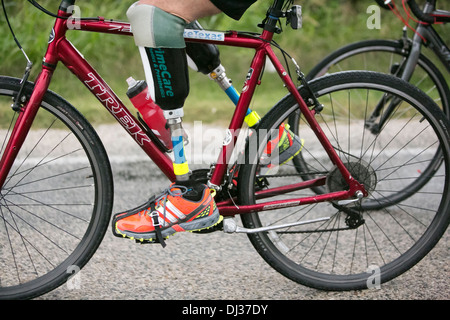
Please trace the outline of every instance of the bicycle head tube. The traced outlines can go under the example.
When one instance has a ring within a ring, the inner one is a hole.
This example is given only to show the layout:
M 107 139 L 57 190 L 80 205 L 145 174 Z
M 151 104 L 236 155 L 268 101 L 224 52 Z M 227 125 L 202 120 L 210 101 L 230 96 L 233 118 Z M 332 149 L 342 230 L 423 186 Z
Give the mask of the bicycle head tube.
M 62 0 L 60 6 L 59 5 L 59 10 L 64 11 L 62 12 L 67 12 L 68 8 L 69 8 L 74 5 L 76 0 Z
M 283 13 L 282 8 L 285 1 L 286 0 L 275 0 L 273 4 L 269 9 L 266 14 L 266 18 L 260 26 L 264 28 L 264 30 L 268 31 L 269 32 L 280 33 L 281 31 L 277 26 L 277 25 L 279 18 L 283 16 Z

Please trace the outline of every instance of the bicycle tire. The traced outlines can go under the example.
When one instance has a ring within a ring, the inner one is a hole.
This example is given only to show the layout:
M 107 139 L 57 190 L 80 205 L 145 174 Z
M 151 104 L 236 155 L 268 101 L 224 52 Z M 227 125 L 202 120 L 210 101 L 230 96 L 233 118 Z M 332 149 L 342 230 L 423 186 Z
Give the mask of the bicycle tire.
M 105 150 L 97 134 L 85 118 L 71 105 L 65 100 L 51 91 L 47 91 L 32 127 L 1 191 L 0 212 L 0 228 L 3 236 L 0 242 L 2 261 L 0 265 L 1 278 L 0 287 L 0 299 L 30 299 L 48 292 L 63 284 L 86 264 L 98 248 L 108 227 L 113 203 L 113 185 L 110 164 Z M 20 87 L 20 79 L 1 76 L 0 81 L 0 106 L 3 120 L 8 113 L 13 120 L 2 121 L 1 138 L 3 144 L 0 153 L 4 152 L 5 142 L 17 114 L 9 106 Z M 33 83 L 27 82 L 24 88 L 23 100 L 31 95 Z M 76 283 L 73 277 L 70 284 L 75 287 Z
M 335 149 L 352 174 L 359 177 L 368 190 L 369 196 L 361 201 L 345 205 L 337 202 L 319 202 L 297 207 L 275 206 L 269 211 L 248 213 L 241 216 L 244 227 L 251 229 L 326 217 L 327 221 L 269 231 L 248 234 L 250 241 L 264 260 L 276 270 L 288 278 L 301 284 L 318 289 L 339 291 L 365 289 L 371 286 L 374 279 L 381 284 L 394 278 L 405 272 L 421 260 L 435 245 L 446 231 L 450 221 L 450 196 L 449 192 L 450 150 L 449 123 L 445 116 L 427 95 L 404 81 L 389 75 L 361 71 L 337 73 L 314 80 L 309 84 L 325 109 L 317 117 L 322 123 L 322 131 L 326 131 Z M 254 135 L 250 136 L 246 152 L 247 162 L 241 165 L 238 178 L 239 205 L 248 205 L 259 203 L 256 193 L 269 187 L 284 186 L 301 178 L 292 165 L 273 166 L 267 175 L 262 172 L 268 168 L 260 164 L 261 154 L 270 138 L 271 129 L 276 134 L 281 123 L 286 123 L 291 115 L 299 110 L 292 96 L 288 95 L 277 104 L 262 120 Z M 339 101 L 347 108 L 347 101 L 356 102 L 355 109 L 365 109 L 357 102 L 366 101 L 366 106 L 385 93 L 394 94 L 403 100 L 402 106 L 411 112 L 396 115 L 376 138 L 368 138 L 367 145 L 364 138 L 364 121 L 355 116 L 351 108 L 348 112 L 351 122 L 347 119 L 326 121 L 324 113 L 332 114 Z M 421 190 L 400 201 L 386 202 L 383 198 L 400 191 L 405 177 L 404 172 L 389 173 L 400 168 L 428 166 L 421 161 L 430 157 L 424 153 L 430 148 L 440 148 L 444 159 L 440 168 Z M 328 191 L 346 190 L 345 184 L 335 184 L 336 172 L 332 165 L 322 160 L 323 156 L 310 134 L 301 134 L 311 129 L 302 122 L 299 132 L 305 142 L 301 151 L 312 168 L 320 160 Z M 277 196 L 274 200 L 290 199 L 302 195 L 314 197 L 315 193 L 309 188 Z M 406 142 L 407 149 L 400 149 L 383 140 L 383 134 Z M 365 205 L 366 201 L 376 202 L 378 197 L 385 203 L 377 208 Z M 308 99 L 308 91 L 301 86 L 299 90 L 303 98 Z M 346 145 L 349 140 L 362 143 L 358 146 Z M 412 130 L 403 130 L 402 122 L 410 125 Z M 369 144 L 374 140 L 381 145 L 376 149 Z M 349 163 L 359 163 L 363 169 L 358 169 Z M 342 137 L 342 143 L 335 142 L 338 135 Z M 371 266 L 376 266 L 378 272 L 372 273 Z M 388 178 L 397 178 L 392 186 Z M 250 145 L 258 142 L 259 149 Z M 416 159 L 415 164 L 410 163 L 410 159 Z M 348 129 L 359 134 L 351 134 Z M 385 155 L 386 159 L 376 159 Z M 337 122 L 336 128 L 330 127 Z M 392 135 L 391 128 L 397 133 Z

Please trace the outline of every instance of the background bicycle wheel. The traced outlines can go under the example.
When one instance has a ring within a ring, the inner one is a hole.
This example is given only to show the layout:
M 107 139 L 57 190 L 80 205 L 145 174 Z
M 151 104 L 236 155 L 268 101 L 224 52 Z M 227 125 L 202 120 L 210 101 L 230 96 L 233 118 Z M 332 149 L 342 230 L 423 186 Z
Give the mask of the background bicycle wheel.
M 409 54 L 409 45 L 405 45 L 402 40 L 376 40 L 359 41 L 342 47 L 331 53 L 316 65 L 306 77 L 310 80 L 323 75 L 348 70 L 364 70 L 380 72 L 400 76 Z M 416 66 L 409 82 L 423 91 L 432 98 L 435 103 L 448 115 L 450 112 L 450 91 L 447 83 L 446 76 L 448 73 L 440 62 L 435 62 L 421 53 Z M 422 51 L 426 51 L 426 47 L 422 45 Z

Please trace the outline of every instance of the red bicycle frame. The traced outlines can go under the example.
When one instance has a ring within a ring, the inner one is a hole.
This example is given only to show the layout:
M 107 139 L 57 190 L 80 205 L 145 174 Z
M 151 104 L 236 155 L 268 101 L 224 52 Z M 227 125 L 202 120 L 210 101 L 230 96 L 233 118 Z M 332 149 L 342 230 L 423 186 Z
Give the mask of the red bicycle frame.
M 42 66 L 42 70 L 37 78 L 32 95 L 20 113 L 3 156 L 0 162 L 0 186 L 3 185 L 20 148 L 25 139 L 51 80 L 54 71 L 58 63 L 62 62 L 96 97 L 171 181 L 175 180 L 171 158 L 158 148 L 147 135 L 142 126 L 108 85 L 65 36 L 69 28 L 67 19 L 56 18 Z M 321 143 L 333 163 L 338 167 L 350 187 L 348 191 L 343 191 L 309 197 L 278 201 L 273 201 L 238 207 L 234 206 L 231 199 L 217 204 L 221 215 L 228 216 L 238 214 L 318 202 L 345 199 L 354 196 L 357 191 L 361 191 L 366 195 L 363 186 L 353 179 L 320 127 L 314 116 L 314 112 L 310 110 L 300 95 L 294 83 L 276 56 L 270 44 L 274 33 L 265 29 L 259 37 L 243 35 L 233 31 L 224 34 L 223 41 L 204 39 L 186 39 L 187 41 L 248 48 L 255 50 L 255 54 L 250 66 L 253 71 L 247 80 L 228 128 L 233 133 L 238 132 L 242 125 L 267 57 L 270 59 L 286 87 L 295 98 L 302 113 Z M 126 23 L 107 20 L 100 18 L 89 20 L 79 20 L 76 30 L 132 36 L 130 25 Z M 232 152 L 231 148 L 235 146 L 238 136 L 233 134 L 232 142 L 223 146 L 210 181 L 211 185 L 218 186 L 222 184 Z M 275 195 L 325 184 L 325 178 L 313 180 L 261 191 L 256 194 L 257 200 Z M 69 16 L 65 11 L 59 9 L 58 16 Z

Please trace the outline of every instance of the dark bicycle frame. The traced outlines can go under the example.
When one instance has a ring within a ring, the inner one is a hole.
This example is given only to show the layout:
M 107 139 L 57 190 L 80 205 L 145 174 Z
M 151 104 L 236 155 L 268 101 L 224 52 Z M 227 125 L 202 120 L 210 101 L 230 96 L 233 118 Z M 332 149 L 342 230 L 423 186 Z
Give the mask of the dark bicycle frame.
M 396 75 L 405 81 L 409 82 L 413 74 L 418 63 L 423 45 L 431 49 L 450 73 L 450 51 L 448 47 L 433 27 L 433 24 L 440 23 L 446 23 L 450 22 L 450 12 L 443 10 L 436 10 L 436 4 L 437 0 L 427 0 L 421 12 L 414 0 L 410 0 L 408 3 L 414 14 L 418 20 L 412 40 L 410 41 L 406 33 L 406 25 L 404 28 L 404 34 L 402 40 L 404 44 L 404 49 L 409 51 L 408 56 L 399 68 L 399 74 Z M 397 105 L 395 101 L 388 106 L 384 115 L 374 127 L 374 121 L 381 113 L 385 103 L 380 103 L 375 109 L 367 122 L 367 126 L 376 133 L 384 124 L 389 115 L 390 115 Z M 425 18 L 429 22 L 424 21 Z
M 69 29 L 76 31 L 83 31 L 132 36 L 131 28 L 128 23 L 109 20 L 102 18 L 77 20 L 77 28 L 70 28 L 70 20 L 57 17 L 49 41 L 47 50 L 42 65 L 42 69 L 35 82 L 34 90 L 19 114 L 15 125 L 0 163 L 0 187 L 3 185 L 15 159 L 29 131 L 34 118 L 38 111 L 44 95 L 47 91 L 57 64 L 61 62 L 89 89 L 171 181 L 175 181 L 172 161 L 147 135 L 145 129 L 108 85 L 65 36 Z M 250 66 L 253 72 L 246 82 L 228 128 L 233 133 L 239 132 L 255 89 L 257 85 L 267 57 L 271 60 L 283 83 L 296 100 L 302 113 L 332 161 L 339 169 L 349 186 L 349 190 L 279 201 L 273 201 L 236 207 L 230 199 L 217 204 L 221 215 L 226 216 L 320 202 L 347 199 L 360 192 L 367 196 L 365 188 L 352 177 L 337 154 L 315 118 L 314 110 L 310 110 L 300 95 L 295 84 L 276 56 L 271 46 L 271 40 L 285 0 L 275 0 L 271 11 L 268 15 L 263 32 L 258 37 L 231 31 L 224 34 L 223 41 L 204 39 L 186 39 L 186 41 L 247 48 L 256 50 Z M 221 186 L 227 171 L 227 166 L 237 139 L 237 134 L 233 134 L 232 143 L 223 145 L 210 180 L 210 186 Z M 261 191 L 255 194 L 258 199 L 325 184 L 325 177 Z M 62 0 L 57 16 L 70 17 L 67 8 L 75 4 L 75 0 Z
M 421 20 L 418 21 L 416 28 L 416 32 L 413 37 L 408 58 L 406 62 L 402 76 L 403 80 L 409 81 L 420 56 L 422 45 L 425 45 L 431 49 L 440 60 L 447 70 L 450 72 L 450 52 L 449 48 L 434 29 L 432 23 L 427 23 Z M 436 0 L 427 0 L 423 10 L 423 13 L 436 18 L 436 23 L 446 23 L 450 22 L 450 11 L 436 10 Z

